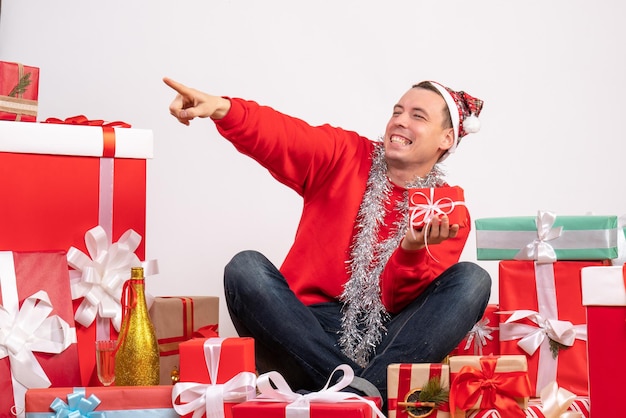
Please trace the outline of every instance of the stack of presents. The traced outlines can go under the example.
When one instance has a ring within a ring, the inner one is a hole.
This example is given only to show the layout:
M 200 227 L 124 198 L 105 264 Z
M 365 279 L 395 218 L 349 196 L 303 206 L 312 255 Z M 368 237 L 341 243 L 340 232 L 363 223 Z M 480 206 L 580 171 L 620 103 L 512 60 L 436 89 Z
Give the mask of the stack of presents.
M 146 160 L 152 157 L 152 131 L 134 128 L 123 122 L 108 122 L 81 117 L 37 121 L 38 68 L 0 61 L 0 220 L 0 416 L 39 417 L 118 417 L 139 415 L 168 417 L 396 417 L 610 417 L 619 415 L 620 377 L 626 375 L 626 362 L 619 357 L 626 348 L 626 275 L 619 260 L 618 243 L 626 239 L 616 216 L 560 216 L 544 211 L 535 216 L 476 219 L 477 259 L 499 260 L 499 304 L 489 305 L 485 314 L 444 364 L 389 364 L 387 410 L 383 412 L 380 400 L 340 391 L 353 379 L 351 369 L 341 364 L 320 391 L 307 394 L 294 393 L 279 373 L 255 374 L 254 341 L 249 338 L 221 338 L 218 333 L 218 297 L 149 297 L 151 317 L 159 340 L 161 385 L 129 387 L 99 384 L 95 362 L 95 340 L 117 339 L 122 313 L 121 292 L 132 265 L 144 265 L 148 290 L 158 271 L 157 260 L 145 260 Z

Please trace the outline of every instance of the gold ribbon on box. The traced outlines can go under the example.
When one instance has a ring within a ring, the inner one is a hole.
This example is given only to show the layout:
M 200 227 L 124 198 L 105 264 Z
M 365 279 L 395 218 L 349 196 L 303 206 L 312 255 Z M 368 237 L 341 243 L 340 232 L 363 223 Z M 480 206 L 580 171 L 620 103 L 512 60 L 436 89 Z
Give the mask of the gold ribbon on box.
M 47 388 L 52 384 L 33 353 L 37 352 L 53 354 L 59 354 L 77 341 L 75 328 L 70 327 L 68 323 L 57 315 L 50 315 L 54 309 L 47 293 L 41 290 L 26 298 L 20 308 L 15 269 L 12 252 L 2 251 L 0 255 L 0 290 L 2 294 L 2 304 L 0 309 L 0 359 L 8 357 L 10 361 L 15 406 L 19 417 L 23 409 L 26 390 L 30 388 Z
M 207 384 L 192 382 L 179 382 L 175 384 L 172 393 L 172 404 L 175 411 L 181 416 L 193 413 L 192 418 L 200 418 L 204 415 L 213 418 L 224 418 L 224 402 L 241 402 L 252 399 L 256 396 L 256 375 L 251 372 L 242 371 L 223 384 L 217 384 L 220 357 L 222 344 L 225 338 L 206 338 L 204 345 L 205 360 L 211 383 Z
M 86 327 L 90 326 L 97 317 L 109 319 L 118 332 L 120 328 L 122 316 L 121 300 L 123 284 L 129 277 L 131 267 L 142 266 L 147 277 L 158 273 L 158 266 L 156 260 L 141 262 L 134 252 L 138 247 L 141 241 L 141 236 L 132 229 L 127 230 L 116 243 L 108 245 L 108 237 L 102 226 L 96 226 L 85 233 L 85 242 L 89 255 L 74 247 L 70 248 L 67 253 L 68 264 L 75 269 L 70 271 L 70 281 L 72 300 L 84 298 L 75 314 L 75 321 Z
M 310 418 L 310 404 L 315 402 L 326 403 L 355 402 L 367 403 L 370 407 L 372 412 L 372 418 L 378 417 L 384 418 L 385 416 L 376 405 L 373 401 L 352 393 L 340 391 L 351 383 L 354 378 L 354 371 L 347 364 L 341 364 L 331 374 L 325 386 L 318 392 L 313 392 L 306 394 L 301 394 L 293 392 L 281 374 L 275 371 L 269 372 L 258 377 L 257 386 L 260 394 L 254 401 L 273 402 L 285 402 L 289 404 L 286 407 L 286 418 Z M 333 375 L 338 371 L 342 371 L 343 375 L 337 383 L 331 386 L 330 385 Z

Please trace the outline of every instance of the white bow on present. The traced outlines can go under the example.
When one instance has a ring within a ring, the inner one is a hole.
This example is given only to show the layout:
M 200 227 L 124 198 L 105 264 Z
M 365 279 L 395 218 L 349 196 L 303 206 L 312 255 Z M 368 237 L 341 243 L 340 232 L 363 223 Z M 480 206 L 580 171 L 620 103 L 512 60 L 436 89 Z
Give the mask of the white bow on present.
M 536 219 L 537 233 L 537 238 L 529 243 L 516 254 L 514 258 L 517 260 L 537 260 L 538 263 L 552 263 L 558 260 L 554 248 L 547 242 L 561 236 L 563 228 L 562 226 L 554 228 L 553 226 L 556 219 L 556 214 L 546 211 L 539 211 Z
M 3 305 L 0 305 L 0 359 L 8 357 L 10 362 L 11 374 L 15 412 L 18 417 L 24 417 L 24 401 L 27 388 L 47 388 L 52 384 L 33 352 L 38 352 L 52 354 L 58 354 L 66 350 L 69 346 L 77 341 L 75 328 L 70 326 L 65 320 L 57 315 L 50 315 L 54 309 L 47 292 L 41 290 L 24 299 L 20 308 L 13 253 L 9 251 L 0 251 L 0 289 Z
M 211 383 L 205 384 L 190 382 L 179 382 L 175 384 L 172 393 L 172 403 L 175 411 L 182 416 L 193 412 L 192 418 L 201 418 L 205 413 L 207 418 L 224 418 L 224 402 L 241 402 L 252 399 L 256 396 L 256 375 L 251 372 L 241 372 L 223 384 L 217 384 L 221 347 L 225 338 L 207 338 L 204 343 L 205 360 Z
M 89 255 L 72 246 L 67 253 L 68 264 L 76 270 L 70 271 L 70 278 L 72 299 L 84 298 L 75 314 L 75 321 L 86 327 L 90 326 L 97 317 L 110 319 L 117 332 L 120 328 L 122 315 L 121 299 L 123 284 L 129 277 L 131 267 L 144 266 L 144 274 L 148 276 L 158 273 L 158 267 L 155 260 L 147 262 L 141 262 L 134 252 L 138 247 L 141 241 L 141 236 L 132 229 L 127 230 L 116 243 L 109 245 L 106 231 L 100 226 L 96 226 L 85 233 L 85 241 Z
M 473 342 L 474 348 L 474 355 L 483 355 L 483 349 L 487 344 L 487 340 L 493 340 L 492 332 L 498 330 L 498 327 L 492 327 L 488 325 L 490 321 L 489 318 L 484 318 L 476 323 L 468 333 L 467 336 L 467 340 L 466 344 L 464 348 L 467 351 L 471 347 Z
M 76 335 L 75 328 L 70 327 L 68 323 L 57 315 L 50 315 L 54 309 L 47 293 L 42 290 L 35 293 L 23 301 L 21 308 L 8 309 L 0 304 L 0 360 L 9 356 L 11 367 L 11 372 L 14 379 L 27 388 L 45 388 L 50 386 L 51 382 L 33 353 L 37 352 L 53 354 L 59 354 L 76 341 Z
M 573 411 L 568 411 L 568 409 L 575 399 L 576 395 L 569 391 L 563 388 L 559 388 L 556 382 L 552 382 L 542 389 L 540 395 L 542 407 L 541 408 L 545 418 L 582 418 L 583 414 Z
M 385 416 L 373 401 L 352 393 L 340 391 L 351 384 L 354 377 L 354 371 L 348 365 L 344 364 L 337 367 L 331 374 L 323 389 L 318 392 L 313 392 L 306 394 L 294 393 L 280 373 L 274 371 L 266 373 L 260 376 L 257 381 L 257 387 L 261 395 L 254 400 L 268 402 L 287 402 L 286 411 L 286 418 L 310 418 L 310 402 L 334 403 L 345 402 L 365 402 L 370 406 L 372 413 L 372 418 L 377 417 L 384 418 Z M 333 374 L 338 371 L 343 371 L 343 377 L 334 385 L 329 387 Z
M 410 195 L 411 200 L 409 203 L 409 223 L 413 237 L 415 237 L 415 232 L 414 228 L 418 228 L 422 227 L 425 229 L 424 238 L 424 242 L 426 250 L 433 260 L 438 261 L 430 251 L 427 240 L 428 234 L 427 232 L 433 219 L 440 215 L 447 215 L 453 212 L 456 206 L 466 204 L 462 201 L 453 201 L 450 197 L 445 197 L 435 200 L 435 188 L 431 186 L 429 196 L 422 192 L 416 192 Z M 415 196 L 423 197 L 426 203 L 420 203 L 413 200 Z

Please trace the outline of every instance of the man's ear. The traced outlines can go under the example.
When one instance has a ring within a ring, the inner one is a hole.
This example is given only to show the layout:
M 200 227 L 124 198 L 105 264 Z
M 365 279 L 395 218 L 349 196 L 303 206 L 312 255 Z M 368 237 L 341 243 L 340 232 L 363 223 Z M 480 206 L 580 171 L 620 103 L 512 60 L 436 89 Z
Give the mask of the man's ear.
M 447 129 L 445 134 L 441 139 L 439 148 L 445 151 L 449 149 L 453 146 L 454 142 L 454 132 L 453 128 L 448 128 L 450 129 Z

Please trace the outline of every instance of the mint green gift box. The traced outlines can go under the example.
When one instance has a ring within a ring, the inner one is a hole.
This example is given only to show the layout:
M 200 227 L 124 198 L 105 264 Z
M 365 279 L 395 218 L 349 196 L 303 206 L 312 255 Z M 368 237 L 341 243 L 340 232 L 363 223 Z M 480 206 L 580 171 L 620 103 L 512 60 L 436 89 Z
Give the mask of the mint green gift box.
M 478 260 L 537 260 L 541 262 L 553 262 L 557 260 L 599 260 L 612 259 L 618 257 L 618 216 L 558 216 L 550 212 L 540 211 L 536 217 L 528 216 L 485 218 L 475 220 L 477 256 Z

